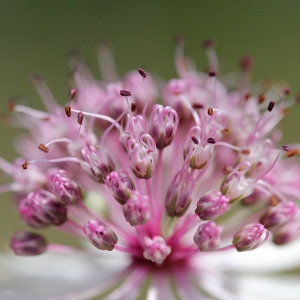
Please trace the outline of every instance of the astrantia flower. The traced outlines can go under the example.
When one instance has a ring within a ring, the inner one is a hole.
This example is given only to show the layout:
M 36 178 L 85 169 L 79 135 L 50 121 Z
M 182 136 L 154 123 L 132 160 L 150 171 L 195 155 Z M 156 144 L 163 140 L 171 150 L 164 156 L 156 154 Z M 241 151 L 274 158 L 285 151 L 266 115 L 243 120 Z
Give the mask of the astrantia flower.
M 249 84 L 252 59 L 243 58 L 241 71 L 225 86 L 218 74 L 218 63 L 211 41 L 204 45 L 209 59 L 209 73 L 198 73 L 184 56 L 182 42 L 177 45 L 176 62 L 179 78 L 166 82 L 161 90 L 150 75 L 141 69 L 128 73 L 123 79 L 117 77 L 106 48 L 99 51 L 104 81 L 96 81 L 82 60 L 73 57 L 71 61 L 76 87 L 72 87 L 65 108 L 58 105 L 41 77 L 35 76 L 33 81 L 46 107 L 47 112 L 10 102 L 9 106 L 16 121 L 27 130 L 27 134 L 19 138 L 17 149 L 22 157 L 11 164 L 1 158 L 0 168 L 12 178 L 11 183 L 0 186 L 0 191 L 10 191 L 14 193 L 20 218 L 28 225 L 34 228 L 35 232 L 18 232 L 12 238 L 10 247 L 17 256 L 31 256 L 41 254 L 40 258 L 30 258 L 30 270 L 19 260 L 9 269 L 15 277 L 17 286 L 3 289 L 0 299 L 136 299 L 257 299 L 258 295 L 250 296 L 251 274 L 240 277 L 258 262 L 257 271 L 279 271 L 285 265 L 276 265 L 281 252 L 276 250 L 276 259 L 272 262 L 274 247 L 292 242 L 300 235 L 297 202 L 300 192 L 300 164 L 294 156 L 298 153 L 297 146 L 278 145 L 280 133 L 275 127 L 296 99 L 288 94 L 285 85 L 253 87 Z M 50 226 L 83 240 L 82 247 L 54 244 L 44 238 L 42 229 Z M 63 270 L 57 271 L 57 258 L 49 252 L 57 252 L 65 256 Z M 17 265 L 29 292 L 24 294 L 25 288 L 17 280 Z M 249 255 L 239 252 L 251 250 L 258 254 Z M 88 257 L 94 264 L 83 264 Z M 2 264 L 8 269 L 9 260 Z M 35 260 L 41 265 L 34 268 Z M 245 286 L 249 290 L 243 295 Z

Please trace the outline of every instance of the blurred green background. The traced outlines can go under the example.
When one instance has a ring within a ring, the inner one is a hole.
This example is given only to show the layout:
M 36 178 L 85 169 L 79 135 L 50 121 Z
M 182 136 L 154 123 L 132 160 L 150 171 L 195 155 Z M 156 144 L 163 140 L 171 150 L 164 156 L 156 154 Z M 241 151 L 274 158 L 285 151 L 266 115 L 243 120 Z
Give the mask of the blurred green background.
M 54 0 L 50 1 L 26 0 L 0 0 L 0 114 L 7 112 L 7 102 L 13 95 L 21 95 L 34 107 L 42 107 L 38 97 L 28 79 L 30 74 L 39 73 L 45 78 L 53 93 L 60 103 L 65 103 L 69 87 L 67 78 L 70 73 L 65 55 L 72 49 L 79 49 L 90 65 L 95 75 L 99 75 L 95 52 L 98 42 L 108 42 L 113 48 L 119 74 L 140 67 L 155 71 L 166 79 L 176 76 L 173 64 L 174 58 L 174 46 L 172 40 L 175 34 L 182 34 L 187 42 L 187 52 L 194 57 L 199 69 L 204 69 L 207 64 L 205 56 L 200 46 L 204 39 L 211 38 L 217 41 L 217 52 L 224 72 L 237 69 L 239 58 L 245 54 L 251 54 L 255 59 L 254 79 L 258 80 L 268 77 L 287 80 L 295 94 L 300 88 L 299 72 L 300 68 L 300 0 L 281 1 L 277 0 L 251 1 L 169 1 L 163 0 L 141 1 L 110 0 L 104 1 Z M 9 237 L 21 226 L 16 213 L 11 207 L 8 194 L 3 194 L 0 203 L 0 249 L 7 247 Z M 284 121 L 285 142 L 294 142 L 299 140 L 298 131 L 299 121 L 297 115 L 300 111 L 298 106 L 290 112 L 288 120 Z M 1 126 L 1 155 L 10 160 L 17 156 L 12 150 L 13 137 L 18 131 Z

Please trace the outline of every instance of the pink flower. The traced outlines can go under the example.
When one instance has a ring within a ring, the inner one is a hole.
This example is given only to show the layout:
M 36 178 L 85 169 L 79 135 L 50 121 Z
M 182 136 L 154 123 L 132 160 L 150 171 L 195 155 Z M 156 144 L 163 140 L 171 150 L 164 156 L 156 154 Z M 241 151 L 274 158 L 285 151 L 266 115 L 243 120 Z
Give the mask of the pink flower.
M 142 69 L 128 73 L 123 80 L 117 77 L 110 60 L 103 69 L 103 82 L 94 79 L 84 62 L 73 57 L 72 63 L 76 87 L 72 87 L 65 107 L 59 106 L 41 77 L 35 75 L 34 82 L 46 107 L 46 112 L 10 102 L 10 107 L 18 122 L 27 130 L 27 135 L 19 138 L 17 149 L 22 157 L 11 164 L 0 157 L 0 168 L 12 178 L 11 183 L 0 186 L 0 192 L 11 191 L 15 196 L 20 217 L 26 224 L 43 232 L 41 228 L 52 226 L 85 242 L 89 247 L 76 247 L 48 242 L 39 234 L 28 232 L 19 232 L 12 238 L 10 246 L 17 256 L 46 255 L 50 252 L 58 252 L 64 255 L 83 255 L 102 262 L 105 276 L 95 275 L 90 283 L 74 290 L 58 289 L 54 299 L 85 299 L 102 296 L 106 299 L 211 299 L 239 299 L 240 288 L 224 282 L 236 283 L 224 273 L 236 264 L 235 275 L 244 271 L 237 251 L 251 250 L 272 244 L 271 234 L 275 244 L 286 244 L 298 237 L 297 198 L 300 193 L 300 163 L 294 157 L 298 152 L 298 146 L 277 146 L 279 133 L 274 129 L 284 116 L 284 111 L 296 101 L 295 97 L 285 95 L 285 87 L 279 84 L 263 89 L 263 94 L 250 86 L 251 59 L 244 59 L 236 84 L 226 88 L 218 74 L 218 62 L 211 42 L 205 44 L 210 66 L 208 74 L 197 72 L 183 55 L 183 46 L 180 42 L 176 54 L 176 66 L 180 77 L 166 82 L 160 94 L 153 78 Z M 212 262 L 227 253 L 232 257 L 217 266 Z M 45 288 L 40 297 L 49 299 L 50 295 Z M 295 223 L 297 234 L 289 235 Z M 109 55 L 106 47 L 104 53 L 105 60 Z M 122 263 L 114 264 L 117 257 Z

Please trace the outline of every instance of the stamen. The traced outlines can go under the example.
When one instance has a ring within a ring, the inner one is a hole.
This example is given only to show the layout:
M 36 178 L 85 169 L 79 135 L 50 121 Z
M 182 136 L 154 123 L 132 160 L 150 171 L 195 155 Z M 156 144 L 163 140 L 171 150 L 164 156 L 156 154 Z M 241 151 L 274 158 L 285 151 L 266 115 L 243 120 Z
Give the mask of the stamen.
M 268 106 L 267 110 L 270 112 L 273 110 L 275 103 L 274 101 L 271 101 Z
M 296 156 L 299 152 L 299 150 L 295 148 L 293 149 L 291 149 L 287 151 L 287 157 L 291 157 Z
M 258 96 L 258 100 L 259 104 L 263 103 L 266 99 L 266 95 L 265 94 L 261 94 Z
M 211 71 L 207 74 L 211 77 L 214 77 L 218 74 L 214 71 Z
M 130 91 L 122 90 L 120 91 L 120 95 L 126 97 L 131 96 L 131 92 Z
M 65 105 L 65 112 L 68 117 L 71 117 L 71 106 L 67 105 L 66 107 Z
M 75 97 L 77 93 L 77 89 L 75 88 L 71 88 L 68 94 L 70 100 L 74 100 Z
M 79 112 L 77 116 L 77 121 L 79 125 L 82 125 L 83 120 L 83 116 L 84 116 L 82 112 Z
M 207 141 L 207 143 L 211 144 L 215 144 L 216 142 L 214 138 L 208 138 Z
M 38 149 L 46 153 L 50 152 L 49 151 L 49 148 L 45 146 L 45 145 L 41 143 L 40 145 L 39 143 Z
M 141 68 L 138 68 L 138 71 L 141 76 L 145 79 L 147 77 L 147 73 Z
M 207 112 L 209 116 L 212 116 L 213 114 L 213 108 L 211 107 L 209 107 Z
M 191 138 L 194 143 L 198 145 L 199 143 L 198 139 L 196 137 L 192 136 Z

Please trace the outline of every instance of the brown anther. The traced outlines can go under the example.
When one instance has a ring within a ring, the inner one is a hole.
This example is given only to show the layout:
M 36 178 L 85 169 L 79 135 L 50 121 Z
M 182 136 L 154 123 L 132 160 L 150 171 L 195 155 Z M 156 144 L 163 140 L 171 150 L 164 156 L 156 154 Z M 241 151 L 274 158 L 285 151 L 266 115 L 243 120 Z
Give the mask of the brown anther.
M 298 154 L 299 152 L 299 150 L 295 148 L 293 149 L 289 149 L 291 150 L 287 151 L 287 157 L 292 157 Z
M 207 143 L 211 144 L 215 144 L 216 142 L 214 138 L 208 138 L 207 141 Z
M 214 77 L 218 74 L 214 71 L 209 71 L 208 75 L 211 77 Z
M 194 109 L 202 109 L 204 107 L 203 104 L 197 103 L 193 103 L 192 106 Z
M 250 150 L 248 149 L 242 149 L 241 152 L 241 154 L 245 155 L 249 155 L 250 154 Z
M 10 111 L 13 112 L 14 112 L 15 106 L 14 102 L 12 101 L 8 101 L 8 106 Z
M 70 100 L 73 100 L 75 97 L 77 93 L 77 89 L 73 88 L 71 88 L 68 94 Z
M 147 74 L 142 68 L 138 68 L 138 71 L 140 75 L 144 78 L 148 77 L 147 76 Z
M 242 172 L 243 171 L 247 169 L 249 167 L 245 165 L 243 166 L 242 164 L 242 166 L 238 168 L 238 171 Z
M 289 109 L 285 108 L 286 109 L 282 109 L 281 112 L 284 116 L 288 115 L 289 111 Z
M 124 97 L 131 96 L 131 92 L 130 91 L 122 90 L 120 92 L 121 97 L 122 96 L 126 96 Z
M 245 100 L 247 101 L 251 96 L 251 94 L 250 93 L 246 93 L 244 97 Z
M 27 169 L 28 165 L 27 161 L 26 163 L 25 161 L 22 165 L 22 167 L 25 171 Z
M 43 143 L 39 144 L 38 149 L 46 153 L 50 152 L 49 151 L 49 148 L 43 144 L 41 144 Z
M 265 94 L 261 94 L 258 96 L 258 100 L 259 104 L 263 103 L 266 99 L 266 95 Z
M 68 117 L 71 117 L 71 106 L 65 106 L 65 112 Z
M 81 112 L 79 112 L 77 116 L 77 121 L 79 125 L 82 125 L 84 114 Z
M 222 133 L 224 136 L 228 136 L 230 132 L 228 128 L 224 128 L 222 131 Z
M 198 139 L 193 136 L 191 138 L 194 143 L 195 144 L 199 144 L 199 143 Z
M 175 45 L 181 46 L 184 45 L 185 40 L 184 39 L 181 35 L 177 34 L 174 38 L 174 41 Z
M 273 110 L 275 103 L 274 101 L 270 101 L 269 105 L 268 106 L 267 110 L 270 112 Z
M 291 92 L 292 91 L 288 88 L 284 90 L 284 95 L 289 95 Z
M 270 205 L 273 206 L 277 206 L 279 204 L 279 200 L 277 196 L 273 194 L 272 194 L 269 200 L 270 200 Z
M 209 39 L 205 40 L 204 40 L 202 44 L 202 47 L 205 49 L 214 48 L 215 46 L 215 42 L 213 40 Z
M 254 62 L 253 57 L 249 56 L 250 55 L 245 55 L 245 56 L 241 58 L 240 63 L 241 69 L 244 71 L 250 70 L 253 66 Z
M 208 115 L 211 116 L 213 115 L 213 108 L 211 107 L 209 107 L 207 113 L 208 111 Z
M 136 110 L 136 104 L 132 102 L 131 103 L 131 112 L 137 111 Z

